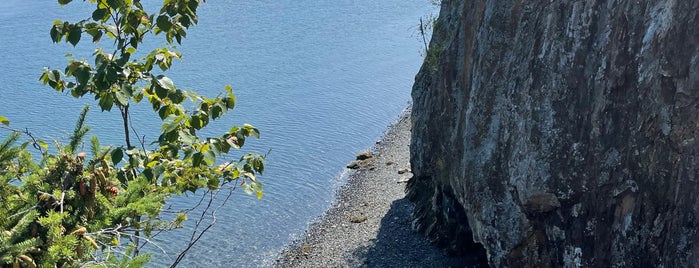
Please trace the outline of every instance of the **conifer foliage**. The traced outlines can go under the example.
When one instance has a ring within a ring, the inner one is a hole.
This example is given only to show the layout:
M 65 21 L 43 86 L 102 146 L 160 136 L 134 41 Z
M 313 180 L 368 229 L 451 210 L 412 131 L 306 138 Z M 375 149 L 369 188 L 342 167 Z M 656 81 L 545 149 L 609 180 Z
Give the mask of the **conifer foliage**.
M 75 46 L 87 36 L 97 46 L 104 43 L 113 44 L 110 48 L 96 47 L 93 60 L 71 59 L 63 70 L 45 69 L 39 80 L 59 92 L 68 92 L 77 99 L 88 95 L 96 100 L 102 111 L 119 110 L 124 139 L 122 144 L 101 145 L 97 137 L 90 138 L 89 152 L 82 152 L 89 129 L 84 123 L 89 107 L 82 110 L 70 139 L 65 143 L 57 141 L 52 148 L 26 131 L 11 130 L 8 118 L 0 116 L 1 128 L 8 134 L 0 144 L 0 238 L 0 265 L 8 267 L 75 267 L 82 266 L 139 267 L 149 260 L 149 255 L 138 252 L 153 235 L 182 226 L 187 217 L 186 211 L 163 215 L 163 206 L 168 197 L 189 192 L 205 191 L 214 192 L 241 186 L 247 192 L 262 197 L 262 187 L 255 177 L 264 171 L 265 158 L 259 154 L 249 153 L 233 158 L 233 150 L 241 148 L 248 137 L 259 137 L 259 131 L 251 125 L 233 126 L 229 131 L 213 137 L 204 137 L 198 133 L 211 122 L 220 118 L 235 107 L 235 97 L 230 86 L 226 86 L 224 93 L 214 98 L 199 95 L 193 91 L 180 89 L 164 74 L 181 55 L 171 47 L 156 48 L 141 58 L 132 57 L 146 37 L 163 37 L 168 45 L 181 44 L 189 28 L 198 22 L 197 9 L 203 0 L 165 0 L 158 10 L 149 13 L 138 0 L 84 0 L 94 7 L 93 12 L 78 22 L 56 21 L 51 28 L 50 37 L 55 42 L 67 42 Z M 130 106 L 146 104 L 163 123 L 157 140 L 148 141 L 134 134 L 135 127 L 130 123 Z M 57 0 L 60 5 L 70 4 L 71 0 Z M 98 42 L 106 36 L 111 42 Z M 190 240 L 189 249 L 198 239 Z

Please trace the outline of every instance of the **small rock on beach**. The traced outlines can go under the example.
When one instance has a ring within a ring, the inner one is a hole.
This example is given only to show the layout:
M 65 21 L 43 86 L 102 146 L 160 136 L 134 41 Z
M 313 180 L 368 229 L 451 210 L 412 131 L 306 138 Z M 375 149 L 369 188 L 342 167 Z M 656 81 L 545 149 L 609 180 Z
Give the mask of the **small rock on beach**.
M 356 155 L 356 160 L 365 160 L 373 157 L 373 153 L 369 151 L 365 152 L 363 152 Z

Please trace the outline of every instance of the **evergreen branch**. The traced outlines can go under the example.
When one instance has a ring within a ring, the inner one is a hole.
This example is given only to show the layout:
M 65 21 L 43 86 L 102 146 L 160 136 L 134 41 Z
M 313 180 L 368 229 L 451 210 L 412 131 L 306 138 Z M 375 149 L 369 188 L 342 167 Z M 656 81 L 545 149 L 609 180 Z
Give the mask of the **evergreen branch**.
M 89 127 L 84 126 L 85 121 L 88 110 L 89 112 L 89 107 L 87 104 L 82 110 L 78 118 L 73 134 L 70 138 L 70 142 L 67 149 L 70 154 L 75 153 L 79 143 L 81 142 L 89 130 Z
M 99 139 L 95 136 L 92 136 L 91 139 L 91 152 L 94 157 L 95 157 L 101 154 Z
M 18 157 L 22 149 L 16 147 L 12 147 L 15 142 L 20 138 L 21 132 L 13 131 L 0 145 L 0 167 L 3 167 L 2 163 L 9 161 Z
M 13 218 L 18 216 L 21 215 L 25 214 L 38 207 L 39 206 L 35 205 L 23 211 L 19 212 L 16 213 L 7 217 L 8 218 Z
M 14 131 L 1 143 L 0 144 L 0 156 L 6 153 L 17 140 L 19 139 L 20 133 L 16 131 Z
M 24 134 L 28 136 L 32 141 L 32 145 L 35 149 L 39 150 L 42 154 L 42 155 L 46 153 L 44 149 L 42 148 L 41 144 L 45 144 L 44 143 L 35 137 L 33 135 L 26 127 L 24 130 L 20 130 L 7 127 L 0 125 L 0 129 L 4 129 L 12 132 Z
M 27 230 L 29 225 L 38 217 L 38 212 L 34 211 L 29 212 L 22 217 L 18 222 L 11 230 L 11 235 L 13 240 L 19 238 L 22 232 L 22 231 Z

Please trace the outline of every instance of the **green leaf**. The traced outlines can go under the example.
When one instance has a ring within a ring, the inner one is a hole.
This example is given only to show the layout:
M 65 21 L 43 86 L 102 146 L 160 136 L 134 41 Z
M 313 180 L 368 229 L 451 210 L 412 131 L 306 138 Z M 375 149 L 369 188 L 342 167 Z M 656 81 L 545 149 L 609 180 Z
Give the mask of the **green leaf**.
M 196 14 L 196 11 L 199 5 L 199 1 L 188 1 L 187 4 L 188 8 L 192 11 L 187 13 L 194 15 Z M 205 1 L 206 0 L 202 1 L 205 2 Z
M 115 66 L 110 64 L 107 69 L 106 76 L 106 81 L 110 84 L 116 82 L 118 78 L 118 74 L 116 69 Z
M 177 90 L 173 91 L 168 94 L 168 98 L 174 103 L 176 104 L 180 104 L 185 101 L 185 97 L 182 91 L 183 90 Z
M 217 146 L 219 151 L 223 153 L 228 153 L 230 150 L 232 146 L 232 141 L 227 141 L 229 140 L 225 139 L 223 140 L 222 140 L 218 143 L 215 145 Z
M 106 94 L 108 95 L 105 95 L 100 98 L 98 103 L 102 111 L 110 111 L 113 105 L 113 102 L 114 100 L 111 94 Z
M 107 16 L 108 12 L 108 10 L 107 9 L 103 9 L 99 8 L 101 9 L 96 9 L 92 14 L 92 19 L 96 21 L 101 21 Z
M 172 123 L 163 123 L 162 127 L 163 131 L 163 133 L 167 133 L 174 132 L 172 131 L 176 129 L 180 126 L 179 124 L 175 122 L 170 122 Z
M 155 85 L 155 92 L 157 97 L 161 99 L 165 99 L 168 95 L 168 91 L 167 89 L 162 87 L 158 85 Z
M 116 148 L 116 149 L 112 151 L 111 157 L 112 161 L 113 164 L 116 165 L 123 159 L 123 150 L 120 148 Z
M 92 33 L 93 38 L 93 42 L 95 43 L 99 42 L 100 38 L 101 40 L 102 35 L 102 31 L 98 31 L 93 34 Z
M 220 105 L 216 104 L 218 105 L 214 105 L 211 111 L 211 115 L 213 119 L 217 119 L 218 118 L 223 114 L 223 109 Z
M 53 70 L 51 73 L 51 74 L 53 77 L 52 81 L 57 82 L 59 82 L 61 78 L 61 72 L 57 70 Z
M 181 18 L 180 16 L 179 22 L 183 27 L 188 28 L 191 24 L 191 22 L 188 16 L 182 16 Z
M 55 25 L 51 28 L 50 32 L 50 36 L 53 42 L 56 43 L 60 41 L 61 37 L 61 36 L 59 33 L 56 25 Z
M 130 97 L 125 93 L 123 91 L 119 90 L 119 91 L 114 92 L 114 96 L 120 106 L 124 106 L 128 105 Z
M 165 6 L 165 11 L 168 15 L 173 16 L 177 15 L 177 11 L 179 11 L 176 9 L 177 5 L 169 5 Z M 161 11 L 162 13 L 162 10 Z
M 133 97 L 135 103 L 139 103 L 143 98 L 144 96 L 143 94 L 139 92 L 140 93 L 135 94 Z
M 165 169 L 164 165 L 156 165 L 153 169 L 153 174 L 155 178 L 158 178 L 165 170 Z
M 45 142 L 41 140 L 37 140 L 37 144 L 42 148 L 45 150 L 48 150 L 48 144 Z
M 84 67 L 78 67 L 73 73 L 73 75 L 76 79 L 79 84 L 86 84 L 88 81 L 90 77 L 90 72 Z
M 251 184 L 251 188 L 256 194 L 258 199 L 261 199 L 262 197 L 262 184 L 256 181 L 254 181 L 249 184 Z
M 207 187 L 210 189 L 214 189 L 218 188 L 218 187 L 220 183 L 220 179 L 219 179 L 215 177 L 213 178 L 209 178 L 207 182 Z
M 198 96 L 195 92 L 187 90 L 183 90 L 183 93 L 185 97 L 190 99 L 193 103 L 194 102 L 197 100 Z
M 161 30 L 165 32 L 167 32 L 171 29 L 172 25 L 172 23 L 168 17 L 164 15 L 161 15 L 157 17 L 156 23 L 157 27 Z
M 182 142 L 186 144 L 194 144 L 196 141 L 196 137 L 187 133 L 184 131 L 179 131 L 178 133 L 180 137 Z
M 162 106 L 158 111 L 159 117 L 163 120 L 168 117 L 171 113 L 169 107 L 167 106 Z
M 169 90 L 174 90 L 176 89 L 172 80 L 169 78 L 162 75 L 160 75 L 156 77 L 157 84 L 162 87 Z
M 202 154 L 204 154 L 204 161 L 209 165 L 214 165 L 216 160 L 216 156 L 213 151 L 210 150 Z
M 132 148 L 125 151 L 126 154 L 130 156 L 137 155 L 141 152 L 138 150 L 140 149 L 133 147 Z
M 113 9 L 117 9 L 121 6 L 119 1 L 117 0 L 106 0 L 107 5 Z
M 107 25 L 105 26 L 108 34 L 111 38 L 114 38 L 119 35 L 118 34 L 117 27 L 113 25 Z
M 126 64 L 130 59 L 131 54 L 129 53 L 123 53 L 121 58 L 118 59 L 117 62 L 118 65 L 122 66 L 126 65 Z
M 61 6 L 64 5 L 65 5 L 71 2 L 73 0 L 58 0 L 58 2 Z
M 204 102 L 203 102 L 198 106 L 200 106 L 199 110 L 200 110 L 204 113 L 208 113 L 209 109 L 210 109 L 210 105 L 208 103 Z
M 9 126 L 9 120 L 4 116 L 0 116 L 0 123 L 5 124 L 3 125 Z
M 242 184 L 243 189 L 246 194 L 251 195 L 255 192 L 254 191 L 250 185 L 251 184 L 246 183 L 244 184 Z
M 200 152 L 196 152 L 192 157 L 192 165 L 196 167 L 201 165 L 203 160 L 204 160 L 204 155 Z
M 252 136 L 256 138 L 259 138 L 260 136 L 259 130 L 254 127 L 253 126 L 248 124 L 244 124 L 243 127 L 244 133 L 245 131 L 246 136 Z
M 131 53 L 133 53 L 138 46 L 139 42 L 139 38 L 135 37 L 132 37 L 129 42 L 129 44 L 133 47 L 129 49 L 131 49 Z
M 234 109 L 235 107 L 235 98 L 228 97 L 224 98 L 224 100 L 225 103 L 227 108 L 230 109 Z
M 199 116 L 192 116 L 189 121 L 190 125 L 196 129 L 199 130 L 203 127 L 203 123 Z
M 81 28 L 80 28 L 75 25 L 72 26 L 74 27 L 71 27 L 70 31 L 67 37 L 67 41 L 73 45 L 74 46 L 75 46 L 79 43 L 81 36 L 82 32 Z

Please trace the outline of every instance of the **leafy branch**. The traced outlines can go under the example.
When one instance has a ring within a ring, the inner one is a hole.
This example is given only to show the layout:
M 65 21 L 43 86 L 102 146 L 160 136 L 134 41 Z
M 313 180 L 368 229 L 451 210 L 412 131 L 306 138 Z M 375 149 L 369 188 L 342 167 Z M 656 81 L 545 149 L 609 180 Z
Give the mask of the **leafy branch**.
M 71 58 L 64 69 L 45 69 L 38 80 L 59 92 L 68 92 L 75 98 L 91 96 L 103 112 L 109 112 L 115 107 L 119 110 L 124 137 L 123 144 L 101 145 L 98 138 L 92 136 L 90 154 L 79 151 L 90 129 L 85 124 L 87 106 L 80 114 L 73 132 L 66 145 L 56 142 L 56 150 L 50 150 L 45 142 L 35 138 L 27 129 L 20 131 L 9 128 L 9 119 L 0 116 L 0 126 L 11 133 L 0 146 L 0 215 L 14 215 L 0 221 L 4 236 L 0 249 L 0 261 L 8 265 L 32 267 L 37 266 L 76 266 L 105 264 L 121 266 L 140 266 L 150 258 L 139 253 L 145 244 L 151 244 L 154 236 L 182 226 L 190 210 L 179 211 L 173 220 L 163 220 L 161 216 L 165 201 L 173 195 L 203 191 L 209 199 L 198 218 L 187 246 L 173 263 L 173 268 L 215 223 L 217 207 L 212 206 L 214 199 L 225 191 L 224 204 L 238 184 L 248 193 L 262 197 L 262 185 L 257 178 L 264 170 L 265 157 L 250 152 L 219 165 L 220 160 L 243 146 L 247 138 L 259 138 L 260 131 L 252 125 L 231 126 L 230 130 L 213 137 L 205 137 L 199 134 L 210 122 L 220 119 L 235 107 L 236 98 L 230 86 L 224 86 L 224 94 L 211 98 L 180 88 L 164 74 L 181 55 L 172 48 L 173 43 L 181 44 L 189 29 L 199 21 L 197 10 L 202 0 L 165 0 L 158 10 L 148 12 L 139 0 L 83 0 L 92 4 L 93 10 L 87 18 L 74 22 L 56 20 L 49 31 L 52 42 L 66 42 L 75 46 L 87 35 L 96 46 L 104 37 L 112 40 L 112 48 L 95 47 L 92 61 Z M 131 119 L 130 106 L 140 104 L 149 106 L 162 123 L 159 136 L 153 142 L 140 137 Z M 134 57 L 143 41 L 156 36 L 164 37 L 168 47 L 156 48 L 141 58 Z M 30 144 L 41 152 L 41 159 L 36 161 L 26 148 Z M 23 134 L 31 139 L 20 146 L 15 145 Z M 70 4 L 71 0 L 57 0 L 60 5 Z M 136 136 L 137 144 L 131 138 Z

